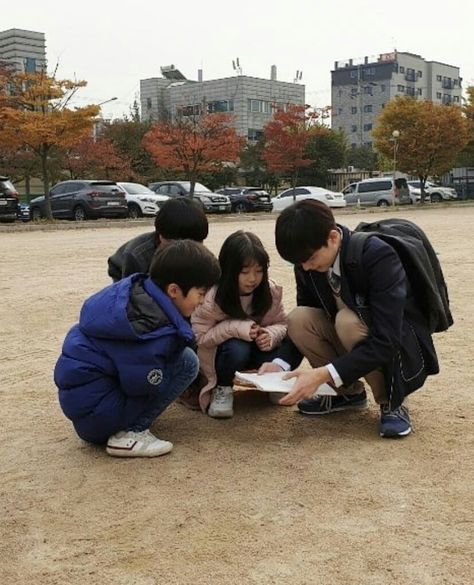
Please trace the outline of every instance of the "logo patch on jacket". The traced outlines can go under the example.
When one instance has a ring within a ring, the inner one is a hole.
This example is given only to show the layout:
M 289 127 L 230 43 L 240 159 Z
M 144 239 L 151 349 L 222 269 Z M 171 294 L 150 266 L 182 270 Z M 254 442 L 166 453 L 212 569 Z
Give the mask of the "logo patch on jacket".
M 147 376 L 147 380 L 150 384 L 154 385 L 158 385 L 162 382 L 163 378 L 163 373 L 161 369 L 151 369 Z

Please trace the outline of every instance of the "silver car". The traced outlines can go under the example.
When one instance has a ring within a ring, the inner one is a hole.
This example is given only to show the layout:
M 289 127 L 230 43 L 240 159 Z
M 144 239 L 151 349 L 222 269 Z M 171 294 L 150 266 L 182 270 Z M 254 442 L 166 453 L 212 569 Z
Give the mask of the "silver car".
M 228 196 L 215 193 L 200 183 L 195 183 L 194 198 L 201 203 L 205 212 L 210 213 L 231 213 L 231 202 Z M 191 185 L 189 181 L 161 181 L 163 182 L 150 183 L 149 188 L 158 194 L 165 195 L 170 197 L 189 196 L 190 188 Z
M 363 180 L 349 185 L 342 191 L 348 206 L 352 205 L 369 206 L 377 206 L 381 207 L 393 205 L 394 200 L 396 204 L 411 204 L 412 202 L 406 179 L 404 178 L 382 177 Z

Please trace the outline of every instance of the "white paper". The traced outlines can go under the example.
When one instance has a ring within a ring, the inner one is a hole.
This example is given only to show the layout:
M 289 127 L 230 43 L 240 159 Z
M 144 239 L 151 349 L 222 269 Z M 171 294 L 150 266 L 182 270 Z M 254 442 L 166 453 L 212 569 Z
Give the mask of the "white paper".
M 287 393 L 291 391 L 296 380 L 296 378 L 292 378 L 288 380 L 284 380 L 282 379 L 286 372 L 273 372 L 261 374 L 241 372 L 235 372 L 235 378 L 255 385 L 256 389 L 267 392 L 276 392 Z M 315 395 L 326 395 L 333 396 L 337 395 L 333 388 L 327 384 L 323 384 L 316 390 Z

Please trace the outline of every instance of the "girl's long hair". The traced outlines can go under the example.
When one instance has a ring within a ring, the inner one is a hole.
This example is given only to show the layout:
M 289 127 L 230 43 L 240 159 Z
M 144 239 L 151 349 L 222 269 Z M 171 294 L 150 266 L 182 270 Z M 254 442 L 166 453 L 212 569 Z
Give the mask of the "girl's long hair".
M 216 293 L 215 301 L 224 312 L 232 318 L 245 319 L 250 316 L 259 322 L 272 306 L 272 297 L 268 279 L 269 257 L 261 241 L 255 234 L 239 230 L 226 238 L 219 253 L 219 261 L 221 269 L 221 276 Z M 238 281 L 239 275 L 243 268 L 256 262 L 263 270 L 263 280 L 253 293 L 251 316 L 247 315 L 241 305 Z

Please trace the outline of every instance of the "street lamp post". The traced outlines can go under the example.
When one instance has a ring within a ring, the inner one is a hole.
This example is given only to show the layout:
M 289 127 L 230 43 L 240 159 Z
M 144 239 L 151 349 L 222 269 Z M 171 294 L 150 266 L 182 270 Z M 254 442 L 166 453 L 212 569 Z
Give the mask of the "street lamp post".
M 113 97 L 109 99 L 108 99 L 97 104 L 95 104 L 99 107 L 107 103 L 114 101 L 118 99 L 118 97 Z
M 391 140 L 393 141 L 393 170 L 394 190 L 394 194 L 392 203 L 395 205 L 396 185 L 397 158 L 399 143 L 400 132 L 397 129 L 392 131 L 392 136 Z

